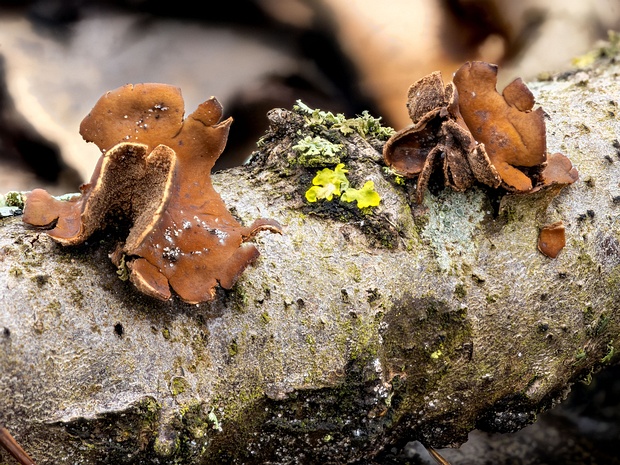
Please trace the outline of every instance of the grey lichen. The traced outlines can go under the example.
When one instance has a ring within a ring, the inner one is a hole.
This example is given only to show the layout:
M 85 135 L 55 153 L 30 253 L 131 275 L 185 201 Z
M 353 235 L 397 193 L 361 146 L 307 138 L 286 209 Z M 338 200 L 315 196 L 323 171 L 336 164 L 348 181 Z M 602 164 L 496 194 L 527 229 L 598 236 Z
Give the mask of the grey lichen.
M 469 266 L 475 266 L 477 262 L 477 236 L 481 235 L 484 228 L 483 223 L 487 217 L 491 216 L 490 206 L 486 202 L 484 192 L 477 190 L 472 190 L 462 193 L 449 194 L 449 202 L 446 202 L 447 191 L 442 191 L 436 198 L 425 197 L 424 204 L 428 209 L 426 225 L 420 232 L 421 237 L 428 242 L 434 252 L 439 269 L 443 271 L 453 271 L 465 264 Z
M 339 155 L 343 148 L 342 144 L 335 144 L 324 138 L 319 136 L 312 136 L 307 135 L 291 148 L 298 154 L 294 161 L 295 164 L 306 167 L 317 167 L 334 165 L 340 163 L 341 159 Z

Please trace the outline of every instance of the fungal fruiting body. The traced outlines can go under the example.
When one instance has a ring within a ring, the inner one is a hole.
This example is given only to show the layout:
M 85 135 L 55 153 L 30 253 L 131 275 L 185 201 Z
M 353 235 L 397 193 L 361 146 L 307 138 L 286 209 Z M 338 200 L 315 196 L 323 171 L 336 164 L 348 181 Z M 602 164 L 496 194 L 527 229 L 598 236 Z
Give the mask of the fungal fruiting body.
M 538 246 L 539 251 L 550 258 L 556 258 L 559 253 L 564 247 L 566 243 L 565 234 L 565 227 L 563 221 L 560 221 L 544 226 L 541 230 L 539 235 Z
M 232 118 L 221 121 L 222 108 L 214 97 L 202 103 L 194 113 L 183 119 L 184 103 L 178 88 L 162 84 L 126 85 L 104 95 L 81 124 L 80 132 L 86 141 L 95 143 L 103 152 L 89 183 L 80 187 L 81 195 L 67 202 L 57 200 L 41 189 L 34 190 L 27 198 L 23 218 L 26 223 L 47 229 L 47 234 L 63 245 L 81 244 L 94 232 L 120 216 L 131 224 L 126 241 L 110 256 L 117 266 L 124 262 L 129 270 L 129 279 L 143 293 L 165 301 L 171 297 L 171 288 L 186 302 L 195 303 L 212 300 L 218 285 L 230 289 L 243 271 L 260 253 L 249 241 L 260 229 L 281 232 L 281 226 L 273 220 L 259 219 L 245 228 L 232 216 L 211 183 L 210 171 L 225 147 Z
M 453 81 L 444 86 L 440 72 L 435 72 L 417 81 L 409 88 L 407 105 L 413 125 L 399 131 L 388 140 L 383 149 L 384 161 L 403 177 L 418 177 L 416 199 L 420 204 L 434 168 L 441 167 L 445 184 L 456 190 L 465 190 L 477 181 L 494 188 L 503 187 L 507 192 L 527 193 L 551 186 L 563 186 L 576 181 L 579 175 L 568 158 L 558 153 L 548 156 L 547 152 L 544 113 L 541 108 L 533 109 L 535 101 L 532 93 L 520 79 L 516 79 L 499 94 L 496 89 L 498 66 L 483 62 L 467 62 L 455 73 Z

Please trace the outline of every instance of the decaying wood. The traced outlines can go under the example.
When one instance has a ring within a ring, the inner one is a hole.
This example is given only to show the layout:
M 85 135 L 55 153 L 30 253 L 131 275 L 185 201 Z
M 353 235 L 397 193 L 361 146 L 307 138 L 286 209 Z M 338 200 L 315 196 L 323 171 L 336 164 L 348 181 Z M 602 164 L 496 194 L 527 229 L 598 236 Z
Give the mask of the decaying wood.
M 274 218 L 286 227 L 283 235 L 260 233 L 255 241 L 262 255 L 230 291 L 221 291 L 212 303 L 197 305 L 155 301 L 139 294 L 130 284 L 119 279 L 107 255 L 114 249 L 114 233 L 97 235 L 79 248 L 62 248 L 40 232 L 26 229 L 18 218 L 1 220 L 0 230 L 0 419 L 37 463 L 138 463 L 343 463 L 371 457 L 387 446 L 417 439 L 429 446 L 459 445 L 470 430 L 514 431 L 533 421 L 538 413 L 562 399 L 572 382 L 617 359 L 620 306 L 620 245 L 619 66 L 610 60 L 587 71 L 575 72 L 529 85 L 547 114 L 548 150 L 566 153 L 580 171 L 580 180 L 559 192 L 541 192 L 526 196 L 505 196 L 477 187 L 461 194 L 435 186 L 417 206 L 411 180 L 403 187 L 383 167 L 379 152 L 358 135 L 343 136 L 349 178 L 356 184 L 372 179 L 383 201 L 369 216 L 337 203 L 308 206 L 302 197 L 316 171 L 287 163 L 303 125 L 300 115 L 278 109 L 268 114 L 273 126 L 251 165 L 213 175 L 214 184 L 233 213 L 246 225 L 259 216 Z M 536 250 L 540 227 L 561 220 L 565 223 L 567 244 L 554 260 Z

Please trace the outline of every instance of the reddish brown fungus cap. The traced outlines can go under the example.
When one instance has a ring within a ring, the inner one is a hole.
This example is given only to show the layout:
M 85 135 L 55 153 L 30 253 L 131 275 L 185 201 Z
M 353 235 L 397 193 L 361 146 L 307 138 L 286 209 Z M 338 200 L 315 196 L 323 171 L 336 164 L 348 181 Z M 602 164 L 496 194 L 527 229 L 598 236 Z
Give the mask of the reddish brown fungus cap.
M 113 218 L 124 217 L 132 224 L 126 242 L 111 256 L 118 266 L 124 261 L 130 273 L 130 281 L 143 293 L 164 300 L 171 297 L 170 286 L 186 302 L 196 303 L 211 300 L 218 285 L 229 289 L 244 270 L 259 254 L 255 246 L 247 242 L 259 230 L 281 231 L 280 225 L 272 220 L 258 219 L 249 227 L 242 227 L 228 210 L 211 183 L 210 171 L 225 146 L 231 122 L 230 118 L 219 123 L 223 109 L 214 97 L 201 104 L 195 112 L 183 119 L 183 101 L 177 88 L 161 84 L 126 85 L 103 96 L 82 123 L 80 130 L 85 140 L 95 142 L 103 153 L 89 184 L 83 185 L 81 197 L 70 203 L 56 200 L 44 191 L 35 191 L 27 197 L 24 222 L 47 229 L 52 238 L 66 245 L 80 243 Z
M 383 153 L 386 164 L 405 177 L 418 177 L 416 196 L 416 202 L 421 203 L 426 187 L 435 168 L 441 166 L 445 184 L 458 191 L 462 191 L 473 185 L 476 179 L 495 187 L 499 185 L 500 179 L 487 156 L 483 144 L 477 144 L 468 129 L 460 113 L 458 93 L 453 83 L 443 84 L 441 73 L 435 72 L 417 81 L 409 88 L 407 105 L 413 125 L 397 132 L 385 144 Z
M 398 131 L 384 144 L 383 153 L 385 163 L 401 176 L 417 178 L 416 201 L 420 204 L 432 173 L 441 166 L 444 184 L 458 191 L 465 190 L 477 181 L 493 188 L 501 187 L 513 193 L 529 193 L 553 186 L 562 187 L 575 181 L 579 175 L 567 157 L 558 153 L 547 156 L 544 116 L 541 108 L 534 110 L 534 96 L 520 78 L 507 86 L 501 95 L 496 91 L 497 65 L 481 62 L 467 62 L 455 73 L 454 81 L 444 86 L 440 72 L 434 72 L 417 81 L 409 88 L 407 106 L 410 118 L 414 124 Z
M 499 94 L 496 89 L 497 77 L 497 65 L 482 62 L 467 62 L 455 73 L 454 80 L 459 96 L 459 109 L 466 124 L 476 141 L 483 144 L 491 162 L 499 174 L 505 187 L 511 191 L 526 192 L 532 189 L 532 180 L 517 167 L 531 167 L 543 164 L 546 159 L 546 138 L 544 116 L 542 108 L 533 110 L 534 96 L 520 79 L 515 80 L 504 89 L 503 94 Z
M 407 106 L 411 120 L 414 124 L 399 131 L 390 138 L 384 146 L 383 153 L 386 164 L 391 167 L 399 174 L 406 177 L 424 176 L 426 173 L 430 174 L 435 155 L 432 151 L 441 151 L 442 142 L 445 138 L 444 123 L 448 117 L 455 119 L 458 114 L 456 99 L 456 94 L 453 84 L 444 85 L 440 72 L 435 72 L 420 79 L 409 88 Z
M 578 180 L 579 176 L 577 169 L 573 165 L 570 159 L 561 153 L 554 153 L 548 156 L 547 164 L 544 169 L 541 176 L 543 186 L 558 185 L 568 185 Z
M 565 227 L 562 221 L 560 221 L 544 226 L 541 230 L 539 235 L 538 246 L 539 251 L 550 258 L 556 258 L 559 253 L 564 247 L 566 243 L 565 236 Z

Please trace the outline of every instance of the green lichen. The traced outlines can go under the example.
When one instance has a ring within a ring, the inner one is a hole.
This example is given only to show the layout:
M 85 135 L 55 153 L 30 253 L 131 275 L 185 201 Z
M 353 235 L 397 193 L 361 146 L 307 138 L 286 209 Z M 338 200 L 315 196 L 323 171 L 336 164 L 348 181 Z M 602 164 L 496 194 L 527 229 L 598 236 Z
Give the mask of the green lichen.
M 347 119 L 344 114 L 339 113 L 335 114 L 317 109 L 313 109 L 306 105 L 301 100 L 297 100 L 297 104 L 293 108 L 293 110 L 303 115 L 307 126 L 311 128 L 318 128 L 323 127 L 337 131 L 346 136 L 356 133 L 365 138 L 375 138 L 379 140 L 388 140 L 396 131 L 390 127 L 385 127 L 381 125 L 381 117 L 375 118 L 366 110 L 360 115 L 354 118 Z
M 127 281 L 129 278 L 129 270 L 127 266 L 126 265 L 125 258 L 125 254 L 121 255 L 121 259 L 116 271 L 117 276 L 118 276 L 121 281 Z
M 607 354 L 601 359 L 601 363 L 609 363 L 612 359 L 615 354 L 615 350 L 613 344 L 613 340 L 607 344 Z
M 218 419 L 213 409 L 208 413 L 208 419 L 213 425 L 213 429 L 222 432 L 222 427 L 221 427 Z
M 431 359 L 436 360 L 440 358 L 443 354 L 443 352 L 440 348 L 431 353 L 430 356 Z
M 374 181 L 367 181 L 361 189 L 357 189 L 350 187 L 346 174 L 348 170 L 344 168 L 345 164 L 339 163 L 334 170 L 327 168 L 318 171 L 312 182 L 313 185 L 306 191 L 305 196 L 309 203 L 313 203 L 322 200 L 332 201 L 334 197 L 338 197 L 345 202 L 357 202 L 357 208 L 362 209 L 379 205 L 381 198 L 379 194 L 374 190 Z
M 484 192 L 477 190 L 472 190 L 464 192 L 450 192 L 446 191 L 440 191 L 434 199 L 431 195 L 424 196 L 424 205 L 428 210 L 428 215 L 425 215 L 425 224 L 421 224 L 420 236 L 430 244 L 436 258 L 436 263 L 442 271 L 458 272 L 458 267 L 464 264 L 471 266 L 476 263 L 476 258 L 479 241 L 475 240 L 484 222 L 486 214 L 486 198 Z
M 584 360 L 587 356 L 587 354 L 585 350 L 584 349 L 580 349 L 575 355 L 574 357 L 577 362 L 580 362 Z
M 374 181 L 366 181 L 363 187 L 360 189 L 349 188 L 345 190 L 341 196 L 341 200 L 348 202 L 352 202 L 357 201 L 357 205 L 359 209 L 378 206 L 381 199 L 380 195 L 374 190 Z
M 0 196 L 0 206 L 15 207 L 23 210 L 25 202 L 26 197 L 22 192 L 11 191 L 4 195 L 5 196 Z
M 319 136 L 306 136 L 295 145 L 291 147 L 298 155 L 294 162 L 302 166 L 309 167 L 317 167 L 327 165 L 333 165 L 338 163 L 342 160 L 339 155 L 343 148 L 342 144 L 335 144 L 324 138 Z
M 349 182 L 346 176 L 348 170 L 344 168 L 345 164 L 338 164 L 334 170 L 327 168 L 318 171 L 312 182 L 313 186 L 308 189 L 305 194 L 306 199 L 312 203 L 318 200 L 323 199 L 330 201 L 332 200 L 334 196 L 340 196 L 343 190 L 349 189 Z
M 386 176 L 391 177 L 393 181 L 396 185 L 403 186 L 406 184 L 405 178 L 399 174 L 390 167 L 383 167 L 383 172 L 384 172 Z

